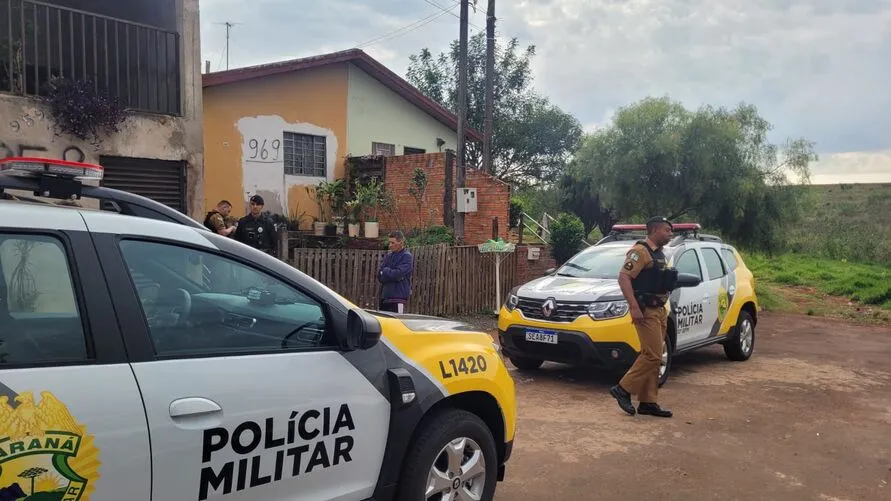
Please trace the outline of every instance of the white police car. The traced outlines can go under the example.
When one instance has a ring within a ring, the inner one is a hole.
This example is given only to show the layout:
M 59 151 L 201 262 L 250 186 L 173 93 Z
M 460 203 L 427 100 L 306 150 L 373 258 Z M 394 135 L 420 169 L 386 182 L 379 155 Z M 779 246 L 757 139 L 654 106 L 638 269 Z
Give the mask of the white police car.
M 91 501 L 206 500 L 359 500 L 492 499 L 512 449 L 517 414 L 513 382 L 490 336 L 454 322 L 427 317 L 363 311 L 313 279 L 273 257 L 200 227 L 80 208 L 57 207 L 0 200 L 0 499 Z M 37 159 L 0 160 L 0 170 L 28 176 L 38 170 L 57 191 L 70 190 L 78 177 L 101 176 L 101 167 Z
M 640 351 L 640 341 L 616 277 L 634 242 L 645 239 L 645 225 L 621 224 L 612 226 L 610 233 L 596 244 L 577 253 L 558 269 L 547 270 L 546 275 L 514 288 L 499 313 L 499 338 L 503 351 L 520 370 L 535 370 L 548 361 L 605 368 L 621 374 L 631 366 Z M 667 306 L 669 316 L 659 375 L 660 386 L 668 380 L 674 356 L 721 343 L 728 358 L 735 361 L 747 361 L 754 353 L 755 331 L 759 310 L 754 276 L 736 249 L 715 236 L 700 234 L 700 225 L 696 223 L 674 224 L 675 237 L 664 249 L 668 264 L 693 282 L 672 291 Z

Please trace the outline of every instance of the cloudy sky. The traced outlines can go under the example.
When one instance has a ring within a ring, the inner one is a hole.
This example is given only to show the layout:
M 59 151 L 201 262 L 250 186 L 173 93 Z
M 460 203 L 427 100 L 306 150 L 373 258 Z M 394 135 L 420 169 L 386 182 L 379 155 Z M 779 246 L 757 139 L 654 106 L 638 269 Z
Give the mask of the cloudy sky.
M 518 37 L 521 45 L 536 44 L 535 86 L 590 129 L 609 121 L 614 109 L 649 95 L 668 95 L 692 107 L 707 104 L 732 106 L 741 101 L 753 103 L 774 126 L 772 141 L 804 136 L 816 142 L 821 161 L 813 167 L 814 183 L 855 182 L 891 182 L 891 0 L 497 0 L 498 33 L 501 38 Z M 458 34 L 458 0 L 200 0 L 203 59 L 211 61 L 212 71 L 225 69 L 225 22 L 236 23 L 231 32 L 229 60 L 230 68 L 276 61 L 359 47 L 404 77 L 409 55 L 425 47 L 439 54 Z M 470 11 L 470 34 L 484 29 L 486 0 L 478 0 L 478 12 Z

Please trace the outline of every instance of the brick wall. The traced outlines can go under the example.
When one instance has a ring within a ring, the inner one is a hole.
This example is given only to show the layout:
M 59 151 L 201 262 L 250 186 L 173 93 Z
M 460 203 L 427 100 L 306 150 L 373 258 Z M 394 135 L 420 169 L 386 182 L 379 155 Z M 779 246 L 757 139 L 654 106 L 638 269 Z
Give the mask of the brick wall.
M 547 269 L 556 267 L 556 263 L 554 259 L 550 254 L 549 247 L 541 245 L 524 245 L 516 245 L 516 257 L 517 261 L 516 276 L 516 281 L 515 285 L 520 285 L 542 276 Z M 528 247 L 540 248 L 539 260 L 528 260 Z
M 445 188 L 445 154 L 422 154 L 395 156 L 386 158 L 384 187 L 393 195 L 396 207 L 395 214 L 391 215 L 385 210 L 379 210 L 380 230 L 382 234 L 397 229 L 407 232 L 423 223 L 423 225 L 443 225 L 443 195 Z M 408 190 L 412 185 L 412 178 L 415 168 L 422 168 L 427 173 L 427 188 L 426 199 L 419 213 L 417 202 Z
M 473 170 L 466 173 L 466 186 L 477 189 L 477 212 L 465 214 L 465 239 L 468 244 L 475 244 L 484 242 L 493 237 L 493 218 L 497 218 L 498 236 L 505 240 L 508 240 L 510 186 L 494 177 L 479 171 Z
M 395 216 L 379 210 L 380 230 L 382 234 L 397 229 L 407 232 L 422 225 L 444 225 L 444 211 L 445 177 L 447 153 L 437 153 L 387 157 L 384 172 L 384 185 L 394 196 L 396 209 Z M 465 244 L 474 245 L 484 242 L 492 237 L 493 218 L 498 217 L 498 235 L 507 240 L 508 233 L 510 189 L 509 185 L 485 173 L 469 169 L 466 174 L 466 185 L 477 189 L 478 203 L 477 212 L 465 214 Z M 427 174 L 427 188 L 426 199 L 419 210 L 417 202 L 409 192 L 415 168 L 422 168 Z M 452 164 L 452 210 L 456 208 L 455 191 L 457 184 L 456 166 Z

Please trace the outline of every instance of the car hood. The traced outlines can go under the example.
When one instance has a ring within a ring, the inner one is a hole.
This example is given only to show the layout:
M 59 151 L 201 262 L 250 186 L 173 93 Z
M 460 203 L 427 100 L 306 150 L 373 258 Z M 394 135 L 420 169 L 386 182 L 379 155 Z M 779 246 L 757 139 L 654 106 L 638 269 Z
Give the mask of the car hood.
M 613 279 L 585 278 L 579 278 L 555 276 L 548 276 L 539 278 L 520 286 L 515 293 L 521 298 L 542 299 L 553 298 L 559 301 L 596 301 L 619 300 L 623 299 L 622 293 L 617 280 Z
M 405 313 L 402 314 L 384 311 L 372 310 L 370 312 L 377 316 L 392 318 L 400 321 L 410 330 L 414 332 L 429 332 L 436 333 L 459 332 L 472 332 L 476 333 L 483 332 L 478 328 L 462 322 L 435 316 Z

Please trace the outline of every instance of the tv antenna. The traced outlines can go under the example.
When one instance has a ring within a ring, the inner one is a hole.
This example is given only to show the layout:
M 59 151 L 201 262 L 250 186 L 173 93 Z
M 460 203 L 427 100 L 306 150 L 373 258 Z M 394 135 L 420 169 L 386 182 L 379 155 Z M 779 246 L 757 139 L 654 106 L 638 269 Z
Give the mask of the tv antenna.
M 214 24 L 225 25 L 226 27 L 226 70 L 230 69 L 229 68 L 229 46 L 230 34 L 231 30 L 234 26 L 243 23 L 234 23 L 226 21 L 228 22 L 216 23 Z

